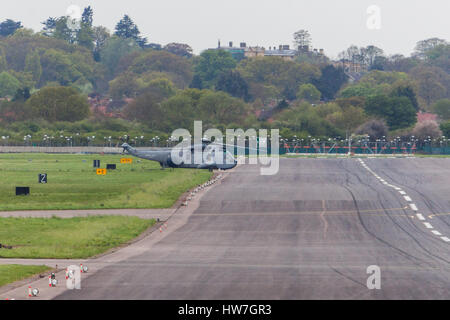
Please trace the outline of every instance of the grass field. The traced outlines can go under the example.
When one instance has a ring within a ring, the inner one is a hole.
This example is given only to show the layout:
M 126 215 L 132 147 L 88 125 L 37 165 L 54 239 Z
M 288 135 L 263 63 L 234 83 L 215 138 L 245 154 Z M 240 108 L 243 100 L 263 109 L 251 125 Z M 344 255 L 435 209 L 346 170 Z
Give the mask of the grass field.
M 133 158 L 133 164 L 120 164 L 121 155 L 83 155 L 27 154 L 0 154 L 0 211 L 27 210 L 88 209 L 117 208 L 169 208 L 176 202 L 180 195 L 191 188 L 208 180 L 213 174 L 205 170 L 179 169 L 171 169 L 161 170 L 158 163 Z M 105 168 L 107 164 L 117 164 L 117 170 L 109 170 L 106 176 L 97 176 L 93 166 L 93 159 L 101 159 L 101 167 Z M 30 186 L 30 196 L 15 196 L 15 186 Z M 48 184 L 38 184 L 38 173 L 48 173 Z
M 13 282 L 21 280 L 46 271 L 50 270 L 50 268 L 46 266 L 35 266 L 13 265 L 0 265 L 0 287 Z
M 63 219 L 57 218 L 0 218 L 0 243 L 14 247 L 10 249 L 0 248 L 0 258 L 31 258 L 64 259 L 87 258 L 105 252 L 111 248 L 116 247 L 133 239 L 155 223 L 155 220 L 146 220 L 135 217 L 109 216 L 96 216 L 94 217 Z

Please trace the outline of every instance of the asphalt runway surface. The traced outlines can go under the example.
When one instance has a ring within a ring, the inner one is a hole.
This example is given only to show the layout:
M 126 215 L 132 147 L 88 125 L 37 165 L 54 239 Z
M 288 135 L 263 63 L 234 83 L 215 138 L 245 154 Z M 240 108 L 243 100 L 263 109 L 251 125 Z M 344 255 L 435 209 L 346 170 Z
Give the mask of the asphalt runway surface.
M 146 252 L 106 267 L 84 280 L 82 290 L 66 291 L 56 299 L 317 299 L 450 299 L 450 241 L 450 186 L 450 158 L 406 158 L 402 159 L 366 159 L 362 162 L 357 159 L 280 159 L 280 172 L 274 176 L 260 176 L 258 166 L 245 165 L 238 167 L 202 198 L 199 207 L 183 226 L 172 232 Z M 381 271 L 381 289 L 368 290 L 367 285 L 367 266 L 378 265 Z

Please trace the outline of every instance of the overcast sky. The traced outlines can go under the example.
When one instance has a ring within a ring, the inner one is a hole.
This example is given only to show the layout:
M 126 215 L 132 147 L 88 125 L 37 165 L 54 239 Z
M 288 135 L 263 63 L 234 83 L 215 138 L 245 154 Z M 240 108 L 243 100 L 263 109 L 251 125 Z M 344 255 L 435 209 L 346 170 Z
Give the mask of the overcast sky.
M 437 37 L 450 40 L 450 0 L 444 0 L 120 0 L 15 0 L 11 1 L 1 0 L 0 21 L 9 18 L 22 21 L 25 27 L 41 30 L 40 23 L 48 17 L 65 15 L 69 5 L 76 5 L 82 8 L 90 4 L 94 10 L 94 25 L 103 25 L 111 30 L 125 13 L 129 14 L 149 41 L 164 44 L 171 42 L 189 43 L 197 54 L 207 48 L 216 47 L 219 38 L 223 44 L 244 42 L 252 46 L 258 45 L 267 47 L 282 44 L 292 44 L 292 34 L 299 29 L 308 29 L 312 35 L 314 47 L 325 49 L 326 54 L 333 57 L 352 44 L 363 46 L 371 44 L 381 47 L 388 54 L 401 53 L 407 56 L 411 53 L 417 41 L 432 37 Z M 368 15 L 367 10 L 372 4 L 380 7 L 381 29 L 368 29 L 367 24 L 368 18 L 377 14 Z

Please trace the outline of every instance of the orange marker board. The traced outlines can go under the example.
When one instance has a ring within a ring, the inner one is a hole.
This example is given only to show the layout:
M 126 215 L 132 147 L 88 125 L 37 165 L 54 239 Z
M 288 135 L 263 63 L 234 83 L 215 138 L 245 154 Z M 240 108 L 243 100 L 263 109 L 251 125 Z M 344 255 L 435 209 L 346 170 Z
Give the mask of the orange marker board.
M 96 171 L 97 175 L 105 175 L 107 174 L 107 170 L 105 169 L 97 169 Z
M 134 159 L 128 158 L 121 158 L 120 161 L 120 163 L 125 164 L 131 164 L 133 160 Z

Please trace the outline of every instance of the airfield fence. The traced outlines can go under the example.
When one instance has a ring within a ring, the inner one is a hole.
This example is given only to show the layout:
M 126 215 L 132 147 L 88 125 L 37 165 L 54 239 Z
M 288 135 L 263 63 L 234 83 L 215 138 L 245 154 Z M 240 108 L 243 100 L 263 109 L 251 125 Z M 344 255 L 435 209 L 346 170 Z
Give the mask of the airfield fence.
M 279 155 L 292 154 L 324 154 L 335 155 L 352 153 L 356 154 L 375 155 L 395 155 L 404 154 L 411 155 L 415 154 L 436 155 L 450 155 L 450 145 L 444 145 L 438 146 L 430 144 L 395 143 L 385 143 L 371 142 L 348 145 L 327 142 L 319 143 L 302 144 L 298 143 L 286 142 L 280 144 Z M 44 146 L 32 145 L 30 146 L 0 146 L 0 153 L 79 153 L 96 154 L 100 153 L 111 154 L 118 154 L 122 153 L 123 149 L 119 147 L 99 146 Z M 154 147 L 137 147 L 138 150 L 146 150 L 156 148 Z M 248 155 L 252 153 L 248 145 L 245 149 L 245 154 Z M 266 149 L 268 154 L 272 154 L 270 144 Z M 238 154 L 237 148 L 235 148 L 234 155 Z M 260 153 L 259 148 L 256 152 Z
M 436 146 L 424 144 L 416 144 L 405 142 L 392 143 L 372 142 L 353 144 L 351 146 L 326 142 L 328 143 L 312 144 L 284 143 L 280 148 L 280 154 L 346 154 L 350 153 L 372 155 L 381 155 L 385 154 L 389 155 L 402 154 L 419 154 L 450 155 L 450 146 Z

